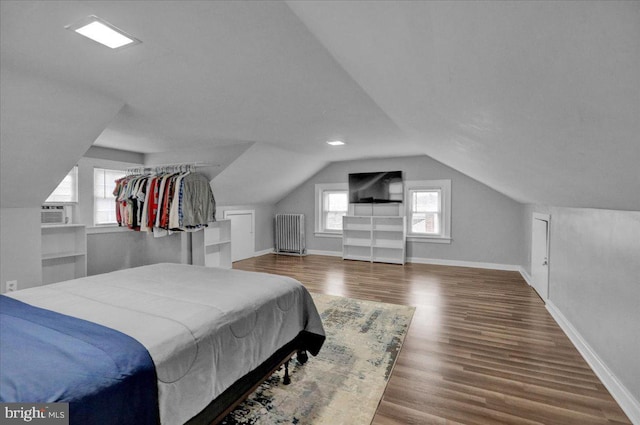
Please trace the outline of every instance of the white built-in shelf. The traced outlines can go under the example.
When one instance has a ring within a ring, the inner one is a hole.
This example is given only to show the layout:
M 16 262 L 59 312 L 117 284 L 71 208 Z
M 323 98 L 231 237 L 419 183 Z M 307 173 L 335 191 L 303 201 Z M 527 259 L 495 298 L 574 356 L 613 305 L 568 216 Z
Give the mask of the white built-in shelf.
M 350 230 L 358 230 L 371 232 L 371 227 L 370 223 L 363 224 L 359 223 L 351 223 L 349 226 Z
M 404 216 L 404 207 L 402 203 L 391 203 L 369 204 L 352 204 L 349 205 L 349 215 L 354 216 L 366 216 L 399 217 Z
M 371 247 L 378 248 L 400 249 L 404 249 L 404 241 L 393 241 L 381 240 L 373 243 Z
M 368 247 L 372 244 L 370 239 L 364 240 L 366 239 L 345 238 L 343 242 L 343 245 L 350 246 L 363 246 Z
M 41 225 L 41 248 L 42 270 L 42 280 L 43 284 L 53 283 L 87 276 L 87 251 L 86 226 L 74 224 L 66 224 L 64 225 Z
M 406 234 L 404 216 L 343 216 L 343 259 L 404 264 L 405 260 Z
M 232 264 L 231 257 L 231 220 L 225 219 L 210 223 L 203 230 L 192 233 L 192 264 L 213 267 L 231 268 Z
M 44 254 L 42 255 L 42 259 L 43 261 L 56 259 L 61 258 L 65 258 L 78 257 L 86 255 L 86 254 L 87 253 L 74 251 L 75 252 L 62 252 L 58 253 Z

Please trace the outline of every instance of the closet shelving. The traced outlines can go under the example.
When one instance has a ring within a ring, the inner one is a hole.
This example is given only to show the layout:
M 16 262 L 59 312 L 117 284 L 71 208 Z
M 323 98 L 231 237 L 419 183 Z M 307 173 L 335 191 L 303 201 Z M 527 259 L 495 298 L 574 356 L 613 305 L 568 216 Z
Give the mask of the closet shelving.
M 405 264 L 405 251 L 406 241 L 405 218 L 401 216 L 343 216 L 343 259 L 401 264 Z
M 201 231 L 192 233 L 192 263 L 195 265 L 203 265 L 209 267 L 214 267 L 231 268 L 232 263 L 231 258 L 231 220 L 225 219 L 210 223 Z
M 41 242 L 42 278 L 43 284 L 48 284 L 87 276 L 87 252 L 86 229 L 85 225 L 73 224 L 67 224 L 63 225 L 41 225 Z

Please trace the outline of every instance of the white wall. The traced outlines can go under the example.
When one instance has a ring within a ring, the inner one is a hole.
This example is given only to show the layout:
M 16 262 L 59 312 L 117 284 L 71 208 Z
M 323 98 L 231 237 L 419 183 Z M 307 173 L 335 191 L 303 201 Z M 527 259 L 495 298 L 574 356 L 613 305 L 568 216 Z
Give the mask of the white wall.
M 87 274 L 92 275 L 104 273 L 112 271 L 141 266 L 145 264 L 145 240 L 144 236 L 138 232 L 130 231 L 122 231 L 118 232 L 93 234 L 87 234 Z
M 480 263 L 510 266 L 515 269 L 524 262 L 526 252 L 524 247 L 521 229 L 523 225 L 523 205 L 460 173 L 427 156 L 378 159 L 338 162 L 329 165 L 300 186 L 275 206 L 278 213 L 304 213 L 305 217 L 308 250 L 323 251 L 338 253 L 342 251 L 341 238 L 315 237 L 314 229 L 315 184 L 347 182 L 348 174 L 358 172 L 403 170 L 403 180 L 427 180 L 448 179 L 452 181 L 452 203 L 451 244 L 416 242 L 407 242 L 407 257 L 422 260 L 433 260 Z
M 1 264 L 0 271 L 0 292 L 5 293 L 7 280 L 17 280 L 19 289 L 41 285 L 42 280 L 40 208 L 0 208 L 0 260 Z
M 121 230 L 105 233 L 91 233 L 87 235 L 87 274 L 92 275 L 162 262 L 177 263 L 189 263 L 191 251 L 189 234 L 180 232 L 160 238 L 154 238 L 152 234 L 130 230 Z
M 640 415 L 640 363 L 638 359 L 640 352 L 640 212 L 591 209 L 578 209 L 528 205 L 525 209 L 526 223 L 523 227 L 528 256 L 524 266 L 529 275 L 531 270 L 530 257 L 532 212 L 551 214 L 550 235 L 549 288 L 549 305 L 561 314 L 605 366 L 635 399 L 636 414 Z M 620 399 L 620 390 L 613 390 L 614 395 L 625 408 L 625 401 Z
M 272 250 L 274 246 L 273 226 L 274 226 L 273 222 L 275 214 L 275 205 L 269 204 L 248 204 L 250 205 L 217 206 L 216 219 L 223 219 L 224 211 L 231 210 L 255 210 L 255 249 L 256 253 Z

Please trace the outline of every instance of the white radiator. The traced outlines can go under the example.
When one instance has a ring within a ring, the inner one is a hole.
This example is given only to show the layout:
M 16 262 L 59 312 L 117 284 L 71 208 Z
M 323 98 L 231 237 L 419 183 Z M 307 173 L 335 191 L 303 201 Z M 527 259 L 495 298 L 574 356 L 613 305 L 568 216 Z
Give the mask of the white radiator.
M 285 254 L 306 255 L 304 219 L 304 214 L 276 214 L 275 219 L 275 252 L 281 254 Z

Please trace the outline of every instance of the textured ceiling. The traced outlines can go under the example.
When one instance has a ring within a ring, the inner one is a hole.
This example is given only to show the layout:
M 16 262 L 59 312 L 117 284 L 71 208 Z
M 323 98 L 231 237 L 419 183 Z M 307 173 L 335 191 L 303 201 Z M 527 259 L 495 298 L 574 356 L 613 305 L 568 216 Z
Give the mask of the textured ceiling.
M 234 182 L 241 175 L 247 186 L 261 193 L 261 202 L 273 202 L 329 161 L 386 156 L 428 155 L 519 201 L 556 205 L 640 210 L 640 76 L 640 2 L 346 2 L 64 1 L 1 1 L 1 42 L 3 85 L 14 86 L 12 75 L 29 75 L 35 81 L 48 81 L 51 87 L 65 86 L 105 105 L 103 109 L 87 104 L 92 112 L 90 124 L 78 127 L 78 135 L 99 134 L 94 145 L 154 154 L 235 146 L 243 153 L 219 175 Z M 141 44 L 114 53 L 63 28 L 90 14 L 98 15 L 142 40 Z M 60 100 L 62 110 L 84 112 L 86 104 L 64 95 Z M 40 120 L 25 114 L 14 128 L 38 127 Z M 2 128 L 2 151 L 28 133 L 8 138 Z M 282 159 L 272 172 L 266 171 L 264 157 Z M 323 142 L 338 137 L 348 144 L 333 150 Z M 2 95 L 3 106 L 15 104 L 12 93 Z M 89 140 L 74 153 L 79 158 L 95 140 Z M 56 139 L 53 143 L 71 149 L 67 136 Z M 110 103 L 124 105 L 113 118 Z M 76 124 L 61 116 L 70 133 Z M 295 163 L 285 174 L 281 169 Z

